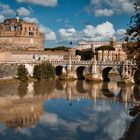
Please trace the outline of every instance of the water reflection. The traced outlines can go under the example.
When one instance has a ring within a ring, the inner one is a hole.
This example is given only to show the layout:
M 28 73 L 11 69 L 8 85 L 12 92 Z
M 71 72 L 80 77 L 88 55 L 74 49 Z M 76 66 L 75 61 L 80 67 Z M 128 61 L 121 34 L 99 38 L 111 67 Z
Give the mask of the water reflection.
M 28 135 L 32 135 L 34 131 L 41 131 L 42 136 L 35 132 L 36 137 L 34 139 L 39 139 L 40 137 L 43 139 L 48 138 L 49 140 L 54 139 L 78 139 L 82 140 L 89 139 L 87 140 L 94 139 L 116 140 L 122 137 L 125 130 L 132 119 L 129 115 L 129 109 L 134 107 L 136 103 L 139 104 L 139 89 L 140 89 L 139 85 L 123 86 L 119 85 L 115 82 L 103 83 L 95 83 L 83 81 L 70 81 L 51 80 L 47 81 L 40 81 L 28 83 L 12 84 L 0 85 L 0 139 L 10 137 L 11 134 L 15 136 L 14 129 L 7 129 L 10 128 L 16 128 L 19 132 L 19 135 L 14 139 L 18 139 L 19 136 L 21 140 L 22 139 L 32 139 L 31 137 L 25 137 Z M 8 135 L 3 136 L 3 132 L 8 133 Z M 20 134 L 24 132 L 24 137 Z

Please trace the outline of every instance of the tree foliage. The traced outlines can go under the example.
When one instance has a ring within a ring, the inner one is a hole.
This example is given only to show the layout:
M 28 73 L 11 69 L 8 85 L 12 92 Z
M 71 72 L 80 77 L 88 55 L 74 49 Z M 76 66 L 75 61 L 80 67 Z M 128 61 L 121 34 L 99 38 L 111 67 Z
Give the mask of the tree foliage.
M 54 78 L 55 74 L 55 70 L 53 65 L 49 62 L 44 62 L 41 64 L 35 65 L 34 68 L 33 76 L 34 78 L 39 80 L 42 79 L 50 79 Z
M 135 15 L 130 18 L 129 26 L 127 30 L 126 29 L 126 33 L 124 39 L 126 42 L 132 41 L 139 42 L 140 40 L 140 0 L 135 0 L 134 5 L 135 11 Z
M 134 17 L 133 15 L 130 19 L 130 22 L 127 30 L 126 31 L 124 38 L 125 43 L 123 45 L 123 49 L 126 51 L 128 58 L 133 59 L 134 59 L 138 62 L 136 63 L 140 63 L 140 0 L 135 0 L 134 3 L 135 12 Z
M 93 58 L 94 54 L 95 53 L 91 50 L 79 51 L 81 50 L 76 50 L 76 55 L 80 55 L 81 56 L 81 60 L 89 60 Z
M 101 46 L 95 49 L 98 50 L 107 50 L 112 51 L 110 50 L 115 50 L 115 48 L 111 46 Z
M 28 72 L 25 66 L 26 65 L 19 65 L 17 69 L 17 75 L 19 80 L 23 82 L 29 81 L 28 80 Z
M 45 48 L 45 51 L 49 51 L 47 50 L 53 51 L 58 50 L 69 51 L 69 48 L 65 46 L 57 46 L 59 47 L 51 48 Z
M 41 78 L 41 64 L 36 65 L 34 66 L 33 77 L 36 79 L 40 80 Z

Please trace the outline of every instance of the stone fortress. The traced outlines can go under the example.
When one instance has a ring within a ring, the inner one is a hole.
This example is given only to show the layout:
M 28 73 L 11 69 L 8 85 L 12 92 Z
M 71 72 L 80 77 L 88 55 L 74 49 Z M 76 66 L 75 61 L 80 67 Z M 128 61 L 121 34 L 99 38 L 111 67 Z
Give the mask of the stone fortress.
M 19 50 L 17 49 L 24 50 L 44 50 L 44 34 L 40 32 L 37 24 L 33 23 L 27 22 L 21 19 L 20 20 L 17 14 L 17 17 L 12 19 L 5 19 L 3 23 L 0 23 L 0 49 L 3 50 Z

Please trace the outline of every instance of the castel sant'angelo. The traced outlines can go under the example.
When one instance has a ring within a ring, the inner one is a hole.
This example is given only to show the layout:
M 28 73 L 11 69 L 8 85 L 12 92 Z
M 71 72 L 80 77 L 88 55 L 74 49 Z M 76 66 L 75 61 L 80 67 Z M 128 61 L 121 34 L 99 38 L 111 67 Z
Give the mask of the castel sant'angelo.
M 27 22 L 21 19 L 20 20 L 17 14 L 16 18 L 6 19 L 5 19 L 3 23 L 0 23 L 0 49 L 9 50 L 43 50 L 44 48 L 44 34 L 40 32 L 38 27 L 36 23 L 33 23 Z
M 1 63 L 6 62 L 15 62 L 36 61 L 41 60 L 45 61 L 50 60 L 62 60 L 64 55 L 67 55 L 66 51 L 65 53 L 64 51 L 62 56 L 62 52 L 59 52 L 45 51 L 45 34 L 41 32 L 40 33 L 39 27 L 36 23 L 25 21 L 22 18 L 21 20 L 17 14 L 16 17 L 17 18 L 8 18 L 3 21 L 5 22 L 0 23 L 0 61 Z

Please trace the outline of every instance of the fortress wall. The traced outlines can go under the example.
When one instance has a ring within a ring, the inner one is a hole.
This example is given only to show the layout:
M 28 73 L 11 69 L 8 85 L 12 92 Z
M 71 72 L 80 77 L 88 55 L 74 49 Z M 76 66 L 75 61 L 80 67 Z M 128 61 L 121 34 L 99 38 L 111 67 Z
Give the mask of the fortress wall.
M 18 65 L 16 64 L 0 64 L 0 78 L 4 78 L 8 77 L 6 78 L 11 77 L 11 78 L 14 77 L 17 73 L 17 69 Z
M 19 48 L 22 49 L 27 49 L 29 48 L 34 50 L 38 49 L 36 50 L 44 50 L 44 40 L 42 38 L 38 37 L 34 38 L 36 37 L 22 36 L 17 36 L 19 37 L 13 36 L 2 36 L 4 37 L 0 37 L 0 47 L 4 49 L 4 48 L 15 49 Z
M 11 59 L 11 52 L 6 52 L 0 51 L 0 62 L 10 61 L 9 60 Z

